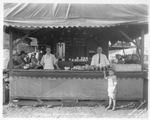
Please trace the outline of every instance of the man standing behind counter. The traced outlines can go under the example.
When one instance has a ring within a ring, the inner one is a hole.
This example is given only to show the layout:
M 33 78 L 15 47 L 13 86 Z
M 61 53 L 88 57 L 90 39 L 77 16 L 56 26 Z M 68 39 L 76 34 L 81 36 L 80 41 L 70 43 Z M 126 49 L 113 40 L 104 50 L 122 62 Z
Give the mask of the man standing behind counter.
M 43 65 L 43 68 L 46 69 L 52 69 L 53 71 L 54 68 L 54 64 L 58 70 L 59 69 L 58 64 L 57 65 L 58 61 L 54 55 L 52 54 L 51 53 L 51 47 L 50 46 L 46 46 L 46 54 L 42 57 L 41 61 L 41 65 Z
M 96 66 L 101 68 L 102 67 L 109 66 L 109 62 L 106 56 L 107 55 L 102 54 L 102 48 L 99 46 L 97 49 L 97 54 L 93 55 L 91 63 L 91 65 Z

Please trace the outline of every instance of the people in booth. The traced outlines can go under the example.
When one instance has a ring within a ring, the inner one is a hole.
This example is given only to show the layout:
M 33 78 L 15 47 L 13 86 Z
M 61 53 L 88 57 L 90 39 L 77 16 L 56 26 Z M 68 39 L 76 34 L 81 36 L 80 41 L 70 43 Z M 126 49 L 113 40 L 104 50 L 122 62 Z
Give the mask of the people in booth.
M 31 68 L 35 68 L 36 69 L 40 66 L 39 63 L 39 62 L 36 57 L 35 58 L 36 53 L 32 53 L 31 55 L 30 62 L 31 63 L 29 63 Z
M 13 68 L 16 69 L 20 67 L 21 67 L 19 62 L 16 60 L 18 60 L 18 56 L 19 55 L 15 54 L 13 56 Z
M 122 55 L 118 54 L 116 54 L 116 59 L 117 59 L 116 63 L 119 64 L 124 64 L 124 61 Z
M 25 58 L 27 54 L 23 51 L 21 51 L 19 56 L 15 55 L 13 57 L 13 67 L 14 69 L 18 69 L 21 68 L 22 70 L 23 67 L 23 65 L 24 67 L 27 62 L 23 59 Z
M 133 63 L 132 60 L 132 55 L 130 54 L 129 53 L 126 57 L 125 64 L 132 64 Z
M 51 47 L 50 46 L 46 46 L 46 54 L 44 55 L 43 56 L 41 60 L 41 65 L 43 65 L 43 68 L 46 69 L 52 69 L 53 71 L 55 65 L 57 69 L 59 69 L 58 65 L 58 61 L 54 55 L 52 54 L 51 53 Z
M 97 54 L 93 55 L 91 63 L 91 65 L 99 67 L 103 67 L 111 65 L 110 64 L 106 56 L 107 55 L 102 54 L 102 48 L 99 46 L 97 49 Z
M 26 63 L 27 64 L 28 64 L 32 61 L 31 60 L 28 54 L 26 54 L 26 57 L 24 59 Z
M 140 64 L 140 60 L 138 55 L 136 54 L 132 54 L 132 63 L 135 64 Z

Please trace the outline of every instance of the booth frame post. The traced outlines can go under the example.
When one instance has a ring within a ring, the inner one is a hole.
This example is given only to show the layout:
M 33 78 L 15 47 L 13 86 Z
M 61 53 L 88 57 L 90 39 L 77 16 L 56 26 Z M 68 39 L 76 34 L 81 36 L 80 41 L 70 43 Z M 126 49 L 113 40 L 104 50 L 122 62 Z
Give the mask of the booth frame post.
M 109 60 L 109 40 L 107 40 L 107 52 L 106 53 L 108 54 L 106 55 Z
M 9 51 L 10 58 L 9 63 L 9 67 L 11 73 L 13 69 L 13 32 L 11 28 L 9 28 L 9 42 L 10 46 Z M 13 101 L 10 97 L 9 99 L 9 103 L 12 103 Z
M 139 49 L 141 49 L 141 46 L 140 46 L 135 42 L 132 40 L 133 39 L 129 37 L 126 33 L 119 29 L 119 32 L 127 39 L 131 42 Z
M 146 29 L 142 28 L 141 33 L 141 43 L 140 41 L 141 45 L 141 61 L 142 69 L 142 73 L 144 73 L 144 40 L 145 30 Z M 147 76 L 144 76 L 143 81 L 143 101 L 147 102 L 148 100 L 148 80 Z
M 144 67 L 144 38 L 145 30 L 143 28 L 141 31 L 141 59 L 142 71 L 143 73 Z
M 10 34 L 9 38 L 10 50 L 9 48 L 10 52 L 9 50 L 10 59 L 9 65 L 10 64 L 9 68 L 11 72 L 13 68 L 13 32 L 11 28 L 9 30 L 9 36 Z
M 124 46 L 123 45 L 123 41 L 121 41 L 123 52 L 124 56 L 125 55 Z

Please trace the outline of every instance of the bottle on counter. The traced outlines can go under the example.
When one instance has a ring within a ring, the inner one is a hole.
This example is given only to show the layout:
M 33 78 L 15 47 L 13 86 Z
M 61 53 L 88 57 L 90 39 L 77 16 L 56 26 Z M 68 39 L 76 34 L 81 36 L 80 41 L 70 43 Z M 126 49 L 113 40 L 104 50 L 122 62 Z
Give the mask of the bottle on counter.
M 95 65 L 95 70 L 98 71 L 98 67 L 96 66 Z
M 103 78 L 107 77 L 106 76 L 106 67 L 102 67 L 103 69 L 102 70 L 103 74 Z
M 102 66 L 102 71 L 107 71 L 107 66 L 103 67 Z
M 98 67 L 98 71 L 101 71 L 101 67 L 99 65 Z

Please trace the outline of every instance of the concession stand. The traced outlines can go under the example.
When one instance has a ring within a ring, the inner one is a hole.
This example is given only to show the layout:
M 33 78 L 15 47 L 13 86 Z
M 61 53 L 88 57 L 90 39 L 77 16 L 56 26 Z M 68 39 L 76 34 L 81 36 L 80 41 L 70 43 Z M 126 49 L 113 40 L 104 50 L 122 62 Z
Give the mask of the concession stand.
M 104 79 L 103 72 L 89 69 L 52 70 L 36 69 L 13 69 L 12 64 L 12 57 L 13 43 L 17 38 L 21 38 L 23 40 L 28 37 L 36 38 L 40 50 L 40 46 L 49 45 L 52 47 L 52 53 L 63 58 L 61 62 L 67 63 L 72 62 L 73 66 L 78 65 L 83 66 L 86 64 L 90 64 L 91 58 L 95 53 L 96 48 L 100 45 L 103 49 L 103 53 L 108 57 L 109 43 L 114 44 L 118 41 L 133 42 L 139 51 L 141 63 L 139 66 L 133 65 L 133 71 L 131 67 L 132 65 L 121 65 L 117 68 L 114 64 L 116 71 L 116 75 L 118 79 L 117 94 L 117 100 L 143 100 L 145 95 L 145 80 L 147 77 L 147 71 L 144 70 L 144 35 L 148 33 L 148 6 L 143 4 L 73 4 L 65 3 L 67 4 L 37 3 L 4 3 L 4 32 L 10 35 L 9 43 L 10 45 L 10 66 L 9 71 L 10 91 L 10 103 L 17 99 L 30 99 L 53 100 L 63 100 L 67 99 L 78 100 L 104 100 L 108 99 L 107 92 L 107 80 Z M 140 44 L 137 44 L 136 39 L 140 37 Z

